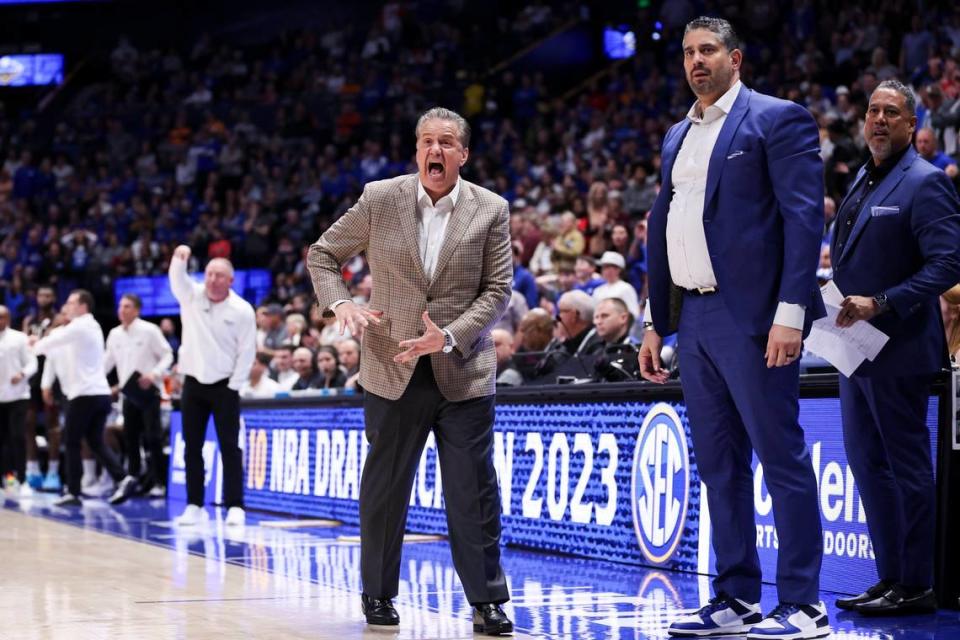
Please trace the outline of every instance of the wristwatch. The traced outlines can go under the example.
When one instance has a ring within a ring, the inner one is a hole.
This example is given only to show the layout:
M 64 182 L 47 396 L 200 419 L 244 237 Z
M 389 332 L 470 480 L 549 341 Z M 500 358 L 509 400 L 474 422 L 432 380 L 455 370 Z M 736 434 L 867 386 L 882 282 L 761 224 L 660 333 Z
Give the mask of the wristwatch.
M 444 346 L 442 347 L 442 351 L 444 354 L 448 354 L 452 352 L 454 345 L 452 334 L 449 331 L 445 330 L 443 331 L 444 337 Z
M 888 299 L 886 293 L 880 292 L 873 297 L 873 299 L 876 304 L 881 314 L 889 310 L 889 304 Z

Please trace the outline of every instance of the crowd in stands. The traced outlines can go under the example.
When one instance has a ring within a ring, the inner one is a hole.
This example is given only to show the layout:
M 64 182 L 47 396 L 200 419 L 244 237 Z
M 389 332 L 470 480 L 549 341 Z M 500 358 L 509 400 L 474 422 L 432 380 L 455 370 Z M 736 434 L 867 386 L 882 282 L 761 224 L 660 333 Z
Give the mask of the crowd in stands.
M 947 5 L 934 8 L 887 0 L 871 4 L 806 0 L 705 3 L 677 0 L 635 16 L 642 29 L 657 22 L 661 38 L 648 44 L 640 28 L 638 54 L 585 83 L 567 99 L 559 99 L 540 74 L 488 69 L 580 13 L 576 5 L 534 2 L 482 25 L 462 18 L 454 4 L 438 17 L 415 5 L 392 3 L 373 25 L 340 25 L 321 32 L 288 33 L 262 45 L 240 46 L 205 35 L 188 50 L 142 48 L 123 38 L 110 54 L 111 76 L 81 89 L 49 130 L 7 113 L 0 114 L 0 302 L 12 310 L 15 326 L 36 312 L 36 288 L 49 284 L 61 295 L 78 285 L 111 302 L 114 277 L 165 273 L 173 248 L 183 242 L 193 247 L 195 270 L 212 257 L 227 257 L 240 268 L 267 266 L 275 286 L 258 313 L 263 361 L 254 367 L 253 388 L 265 377 L 288 389 L 355 387 L 359 342 L 341 334 L 316 310 L 304 261 L 307 246 L 356 200 L 366 182 L 413 171 L 413 124 L 418 113 L 437 103 L 459 109 L 475 131 L 463 176 L 504 196 L 510 204 L 516 292 L 498 330 L 502 382 L 632 378 L 628 348 L 636 342 L 645 295 L 646 213 L 658 193 L 659 147 L 667 128 L 685 115 L 693 100 L 681 72 L 681 28 L 691 17 L 711 9 L 733 21 L 745 39 L 744 81 L 749 87 L 806 105 L 820 126 L 827 192 L 821 279 L 830 279 L 829 237 L 831 217 L 867 155 L 862 129 L 867 98 L 878 82 L 894 76 L 913 84 L 919 97 L 917 146 L 922 155 L 956 180 L 960 118 L 960 9 Z M 355 300 L 369 300 L 370 280 L 362 256 L 343 268 Z

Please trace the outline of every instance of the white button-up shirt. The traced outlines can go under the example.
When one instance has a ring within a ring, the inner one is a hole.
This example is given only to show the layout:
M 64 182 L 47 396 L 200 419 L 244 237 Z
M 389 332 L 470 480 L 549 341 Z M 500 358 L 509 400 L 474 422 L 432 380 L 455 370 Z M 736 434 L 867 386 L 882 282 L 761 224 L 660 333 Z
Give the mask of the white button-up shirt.
M 106 341 L 105 372 L 109 373 L 116 366 L 120 388 L 123 388 L 133 373 L 138 371 L 141 375 L 154 374 L 157 387 L 162 383 L 162 377 L 173 361 L 172 349 L 158 326 L 136 317 L 127 328 L 121 325 L 111 330 Z
M 30 400 L 29 378 L 37 372 L 37 360 L 33 352 L 29 349 L 27 337 L 23 332 L 8 328 L 0 332 L 0 403 L 7 403 L 22 400 Z M 16 385 L 11 382 L 16 374 L 22 374 L 23 378 Z
M 428 280 L 432 279 L 452 211 L 456 205 L 460 190 L 460 179 L 459 176 L 451 192 L 434 203 L 418 179 L 417 186 L 418 234 L 419 249 L 425 274 Z
M 179 353 L 178 372 L 191 376 L 201 383 L 210 384 L 229 378 L 228 387 L 238 392 L 248 378 L 256 353 L 256 329 L 254 308 L 232 290 L 225 300 L 215 304 L 208 298 L 203 284 L 193 281 L 187 274 L 185 261 L 174 258 L 170 261 L 169 276 L 171 290 L 180 304 L 182 327 L 182 341 Z
M 34 344 L 34 352 L 38 355 L 54 356 L 60 364 L 57 371 L 62 389 L 69 401 L 79 397 L 110 395 L 110 390 L 104 370 L 105 346 L 102 329 L 91 314 L 87 313 L 70 321 L 67 325 L 52 330 L 48 336 Z
M 693 104 L 687 115 L 691 125 L 681 145 L 671 173 L 673 193 L 669 208 L 666 233 L 668 260 L 672 280 L 679 288 L 690 289 L 717 287 L 717 281 L 710 257 L 703 222 L 707 177 L 711 155 L 724 123 L 742 88 L 742 83 L 738 80 L 725 94 L 701 113 L 699 100 Z M 805 311 L 802 305 L 787 303 L 780 301 L 773 323 L 802 330 Z M 648 305 L 644 318 L 648 322 L 651 317 Z

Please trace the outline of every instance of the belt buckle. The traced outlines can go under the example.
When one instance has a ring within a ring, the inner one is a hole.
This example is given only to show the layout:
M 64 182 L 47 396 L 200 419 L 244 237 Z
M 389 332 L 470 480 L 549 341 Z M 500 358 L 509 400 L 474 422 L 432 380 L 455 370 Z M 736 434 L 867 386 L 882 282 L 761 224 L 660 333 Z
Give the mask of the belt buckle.
M 716 292 L 716 287 L 699 287 L 695 289 L 701 297 L 702 295 L 711 294 Z

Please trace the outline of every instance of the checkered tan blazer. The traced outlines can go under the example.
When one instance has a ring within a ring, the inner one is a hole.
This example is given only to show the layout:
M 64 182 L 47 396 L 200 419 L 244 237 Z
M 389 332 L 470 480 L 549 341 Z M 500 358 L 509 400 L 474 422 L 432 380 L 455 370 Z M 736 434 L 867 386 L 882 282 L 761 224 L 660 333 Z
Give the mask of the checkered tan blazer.
M 425 330 L 421 314 L 426 310 L 439 327 L 450 331 L 457 345 L 450 354 L 431 353 L 433 370 L 441 393 L 450 401 L 461 401 L 495 393 L 496 356 L 489 332 L 506 309 L 512 286 L 512 260 L 509 232 L 509 212 L 505 199 L 462 178 L 459 198 L 450 216 L 432 280 L 425 277 L 418 243 L 417 180 L 416 174 L 368 183 L 357 202 L 309 248 L 308 266 L 320 308 L 326 312 L 334 301 L 351 298 L 341 274 L 341 264 L 365 250 L 373 281 L 370 308 L 384 313 L 380 324 L 367 326 L 362 339 L 360 381 L 365 390 L 393 401 L 401 397 L 415 369 L 415 361 L 402 365 L 393 362 L 393 357 L 402 351 L 398 342 L 419 337 Z

